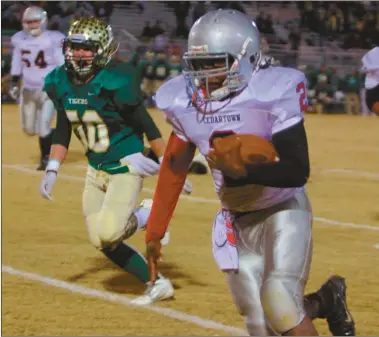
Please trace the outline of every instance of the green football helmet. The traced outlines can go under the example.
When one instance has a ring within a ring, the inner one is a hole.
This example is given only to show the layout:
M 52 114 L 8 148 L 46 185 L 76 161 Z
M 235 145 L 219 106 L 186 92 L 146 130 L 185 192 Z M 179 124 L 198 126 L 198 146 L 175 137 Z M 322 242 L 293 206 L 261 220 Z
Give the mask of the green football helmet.
M 81 18 L 72 22 L 69 29 L 67 37 L 64 41 L 63 47 L 63 51 L 65 58 L 65 66 L 67 71 L 79 82 L 85 82 L 107 65 L 117 50 L 118 46 L 113 39 L 113 33 L 111 27 L 105 24 L 99 19 L 94 17 L 88 18 Z M 74 51 L 84 50 L 86 54 L 90 54 L 92 56 L 79 56 Z

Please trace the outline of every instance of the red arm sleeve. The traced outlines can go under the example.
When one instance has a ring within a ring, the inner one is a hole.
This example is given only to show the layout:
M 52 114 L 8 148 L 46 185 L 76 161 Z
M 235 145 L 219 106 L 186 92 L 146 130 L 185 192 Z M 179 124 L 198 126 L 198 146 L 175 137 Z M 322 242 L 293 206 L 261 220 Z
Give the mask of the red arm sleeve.
M 188 170 L 194 156 L 196 148 L 194 144 L 182 140 L 172 132 L 166 147 L 164 158 L 160 169 L 158 181 L 155 192 L 153 201 L 153 205 L 147 225 L 145 239 L 146 243 L 153 241 L 162 239 L 165 233 L 174 211 L 185 182 Z

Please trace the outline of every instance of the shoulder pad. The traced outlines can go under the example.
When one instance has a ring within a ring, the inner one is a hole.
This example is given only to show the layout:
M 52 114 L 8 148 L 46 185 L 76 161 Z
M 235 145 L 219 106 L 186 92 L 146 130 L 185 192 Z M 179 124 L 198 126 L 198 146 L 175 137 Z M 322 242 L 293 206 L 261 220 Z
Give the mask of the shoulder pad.
M 122 87 L 132 85 L 136 83 L 141 83 L 141 77 L 139 71 L 133 66 L 127 63 L 123 62 L 111 62 L 103 71 L 103 72 L 99 78 L 101 82 L 102 87 L 109 90 L 115 90 Z
M 115 96 L 116 103 L 123 105 L 135 105 L 140 103 L 143 98 L 143 95 L 141 89 L 141 76 L 138 70 L 133 66 L 127 63 L 121 63 L 111 62 L 104 70 L 102 74 L 98 78 L 96 81 L 98 85 L 99 83 L 105 90 L 115 91 Z
M 164 111 L 171 110 L 175 103 L 183 96 L 188 96 L 186 93 L 186 83 L 183 75 L 179 75 L 167 81 L 160 87 L 156 93 L 155 97 L 154 97 L 157 108 Z
M 63 82 L 64 82 L 64 77 L 68 75 L 65 74 L 64 65 L 57 67 L 50 72 L 50 73 L 46 75 L 44 83 L 44 89 L 48 94 L 51 99 L 51 94 L 56 98 L 63 96 L 66 87 Z
M 13 35 L 12 35 L 11 39 L 11 43 L 13 46 L 14 47 L 18 45 L 26 36 L 25 37 L 25 33 L 24 31 L 20 31 L 18 32 Z

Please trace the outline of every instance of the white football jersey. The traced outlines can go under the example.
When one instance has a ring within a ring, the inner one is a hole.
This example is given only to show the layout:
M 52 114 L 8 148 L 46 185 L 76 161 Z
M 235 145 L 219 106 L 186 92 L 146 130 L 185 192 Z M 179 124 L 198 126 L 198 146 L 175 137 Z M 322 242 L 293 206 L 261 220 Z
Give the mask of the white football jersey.
M 362 59 L 362 71 L 366 73 L 365 87 L 366 89 L 370 89 L 376 87 L 379 83 L 379 47 L 375 47 L 364 55 Z
M 247 87 L 235 97 L 221 102 L 208 102 L 207 113 L 198 112 L 196 108 L 192 105 L 190 97 L 187 93 L 186 82 L 182 75 L 174 78 L 162 85 L 157 92 L 155 98 L 157 107 L 164 111 L 167 120 L 172 126 L 177 136 L 186 141 L 194 143 L 206 158 L 211 148 L 212 139 L 218 136 L 228 134 L 252 134 L 271 140 L 273 135 L 298 123 L 303 119 L 303 112 L 307 106 L 306 80 L 303 73 L 294 69 L 279 67 L 270 67 L 266 69 L 261 69 L 252 76 Z M 242 212 L 266 208 L 281 202 L 294 195 L 297 188 L 274 188 L 255 185 L 246 185 L 238 187 L 225 187 L 223 175 L 219 170 L 213 169 L 212 173 L 216 190 L 223 207 L 230 210 Z
M 63 64 L 64 62 L 62 47 L 64 36 L 60 31 L 52 31 L 46 30 L 39 37 L 34 37 L 24 31 L 20 31 L 12 36 L 11 41 L 13 47 L 11 69 L 11 76 L 23 76 L 23 87 L 30 89 L 43 89 L 45 76 L 55 68 Z

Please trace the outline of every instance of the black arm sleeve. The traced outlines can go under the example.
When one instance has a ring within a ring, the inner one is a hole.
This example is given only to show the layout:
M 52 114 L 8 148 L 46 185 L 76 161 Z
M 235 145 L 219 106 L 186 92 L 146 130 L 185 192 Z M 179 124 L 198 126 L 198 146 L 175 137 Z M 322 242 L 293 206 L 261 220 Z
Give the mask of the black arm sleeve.
M 373 88 L 369 89 L 366 89 L 366 102 L 367 106 L 371 112 L 373 109 L 373 107 L 376 102 L 379 102 L 379 85 L 378 85 Z
M 247 178 L 240 180 L 235 180 L 225 177 L 225 182 L 227 186 L 239 186 L 242 184 L 254 184 L 272 187 L 282 188 L 301 187 L 306 183 L 310 173 L 310 167 L 307 140 L 306 134 L 303 121 L 295 125 L 274 135 L 272 140 L 281 160 L 273 163 L 266 163 L 254 165 L 246 165 L 248 173 Z
M 162 137 L 160 132 L 154 121 L 144 106 L 142 102 L 134 107 L 129 106 L 122 109 L 121 115 L 126 122 L 131 122 L 136 132 L 140 135 L 146 134 L 148 140 L 151 141 Z
M 66 113 L 62 110 L 58 110 L 57 115 L 56 130 L 54 134 L 52 144 L 58 144 L 63 146 L 67 148 L 68 149 L 70 143 L 72 127 L 70 122 L 66 115 Z

